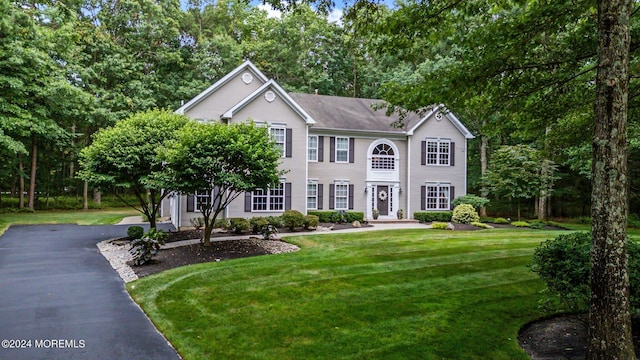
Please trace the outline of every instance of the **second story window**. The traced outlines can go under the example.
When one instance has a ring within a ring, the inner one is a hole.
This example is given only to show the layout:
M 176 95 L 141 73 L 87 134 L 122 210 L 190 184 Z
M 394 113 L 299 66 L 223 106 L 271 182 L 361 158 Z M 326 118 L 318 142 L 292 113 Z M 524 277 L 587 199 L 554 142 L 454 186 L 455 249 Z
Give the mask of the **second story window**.
M 315 136 L 309 136 L 308 139 L 308 160 L 311 161 L 318 161 L 318 136 L 313 135 Z
M 336 137 L 335 141 L 336 143 L 336 152 L 335 156 L 336 162 L 349 162 L 349 138 L 347 137 Z
M 282 127 L 270 127 L 270 133 L 273 139 L 277 146 L 282 152 L 282 156 L 286 155 L 285 154 L 286 134 L 286 129 Z
M 427 139 L 424 153 L 425 153 L 426 157 L 426 165 L 441 165 L 450 166 L 450 157 L 451 143 L 449 139 Z

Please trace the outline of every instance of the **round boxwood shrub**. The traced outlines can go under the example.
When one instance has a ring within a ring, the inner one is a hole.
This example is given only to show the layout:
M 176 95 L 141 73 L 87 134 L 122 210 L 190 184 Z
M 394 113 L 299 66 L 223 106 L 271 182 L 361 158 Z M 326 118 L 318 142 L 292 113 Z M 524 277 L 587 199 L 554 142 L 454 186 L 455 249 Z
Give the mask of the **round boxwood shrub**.
M 496 224 L 509 224 L 509 220 L 506 220 L 508 219 L 501 217 L 497 217 L 499 218 L 495 218 L 492 222 Z
M 480 218 L 478 214 L 472 205 L 468 204 L 460 204 L 454 208 L 452 217 L 452 221 L 456 223 L 466 224 L 470 224 L 473 222 L 479 222 Z
M 294 231 L 298 227 L 302 227 L 304 224 L 304 215 L 300 212 L 296 210 L 286 210 L 281 217 L 282 217 L 282 221 L 285 227 L 289 228 L 290 231 Z
M 127 232 L 127 236 L 129 240 L 139 239 L 143 237 L 144 233 L 144 229 L 140 226 L 135 225 L 133 226 L 128 227 Z
M 269 221 L 264 217 L 253 217 L 250 221 L 251 229 L 252 227 L 252 232 L 255 234 L 260 234 L 263 228 L 269 225 Z
M 478 210 L 484 206 L 485 206 L 491 201 L 485 198 L 470 194 L 468 194 L 463 196 L 457 197 L 452 201 L 452 206 L 456 207 L 462 204 L 468 204 L 473 205 L 474 209 Z
M 315 215 L 308 215 L 304 217 L 304 222 L 303 224 L 305 229 L 308 230 L 311 228 L 317 228 L 317 227 L 319 223 L 319 217 Z
M 432 222 L 431 226 L 433 230 L 434 229 L 445 230 L 449 230 L 449 224 L 444 222 Z
M 220 218 L 215 220 L 213 227 L 219 229 L 228 230 L 232 227 L 231 226 L 229 219 Z
M 574 232 L 576 233 L 563 234 L 542 243 L 535 249 L 530 269 L 539 275 L 546 285 L 549 296 L 545 301 L 550 304 L 561 303 L 574 312 L 584 312 L 588 310 L 590 299 L 590 260 L 591 234 L 584 232 Z M 631 310 L 635 313 L 640 312 L 640 245 L 628 239 L 627 243 L 628 259 L 628 271 L 630 283 L 630 302 Z
M 229 219 L 230 225 L 230 230 L 237 234 L 243 234 L 241 233 L 250 229 L 250 221 L 244 218 L 231 218 Z

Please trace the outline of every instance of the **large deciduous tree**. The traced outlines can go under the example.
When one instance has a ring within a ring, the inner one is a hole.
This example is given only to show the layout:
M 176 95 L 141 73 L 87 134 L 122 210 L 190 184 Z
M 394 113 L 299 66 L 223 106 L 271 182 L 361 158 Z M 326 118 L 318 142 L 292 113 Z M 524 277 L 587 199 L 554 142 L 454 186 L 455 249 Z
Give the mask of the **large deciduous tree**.
M 80 152 L 81 177 L 96 185 L 107 187 L 114 187 L 132 191 L 139 203 L 131 204 L 123 201 L 145 215 L 149 219 L 151 228 L 156 228 L 156 216 L 159 212 L 162 200 L 167 195 L 165 177 L 165 164 L 158 157 L 158 149 L 173 138 L 178 130 L 187 124 L 190 120 L 185 116 L 162 110 L 153 110 L 136 114 L 124 120 L 119 121 L 112 127 L 105 128 L 94 134 L 92 144 Z
M 210 124 L 192 122 L 179 131 L 174 142 L 165 147 L 162 157 L 168 163 L 170 188 L 186 193 L 212 194 L 205 202 L 200 196 L 197 206 L 203 216 L 205 225 L 203 241 L 205 246 L 209 246 L 214 223 L 218 215 L 235 199 L 244 192 L 267 188 L 277 184 L 282 171 L 277 168 L 282 152 L 275 145 L 265 127 L 258 127 L 252 123 L 245 123 L 226 125 L 220 123 Z
M 594 106 L 595 120 L 593 141 L 592 182 L 592 238 L 591 261 L 591 298 L 587 360 L 606 359 L 617 360 L 635 359 L 629 309 L 629 284 L 626 243 L 628 193 L 627 156 L 627 121 L 629 82 L 630 20 L 632 0 L 599 0 L 598 5 L 598 55 L 595 102 Z

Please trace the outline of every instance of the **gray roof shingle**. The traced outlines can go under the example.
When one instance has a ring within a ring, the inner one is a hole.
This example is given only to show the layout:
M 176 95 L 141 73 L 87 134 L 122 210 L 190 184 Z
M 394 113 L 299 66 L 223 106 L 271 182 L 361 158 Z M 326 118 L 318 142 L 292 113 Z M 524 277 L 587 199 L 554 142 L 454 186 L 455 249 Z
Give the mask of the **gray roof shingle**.
M 399 118 L 398 114 L 386 115 L 386 109 L 375 110 L 370 106 L 375 103 L 383 103 L 383 100 L 366 99 L 295 93 L 289 93 L 290 97 L 300 105 L 316 122 L 313 128 L 369 131 L 399 133 L 403 133 L 405 129 L 394 128 L 390 125 Z M 409 113 L 405 119 L 406 128 L 411 128 L 411 124 L 417 123 L 420 119 L 419 115 L 415 113 Z

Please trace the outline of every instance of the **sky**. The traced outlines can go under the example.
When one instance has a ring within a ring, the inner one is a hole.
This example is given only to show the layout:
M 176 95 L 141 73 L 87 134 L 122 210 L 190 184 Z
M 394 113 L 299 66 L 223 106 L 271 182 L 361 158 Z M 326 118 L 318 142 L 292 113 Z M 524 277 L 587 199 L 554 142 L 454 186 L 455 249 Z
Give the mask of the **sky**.
M 265 10 L 268 14 L 269 17 L 276 18 L 281 18 L 281 13 L 279 10 L 273 9 L 270 5 L 259 3 L 260 2 L 254 3 L 252 1 L 252 5 L 256 6 L 260 9 Z M 328 15 L 328 21 L 331 22 L 340 24 L 342 23 L 341 19 L 343 14 L 342 8 L 335 7 Z

